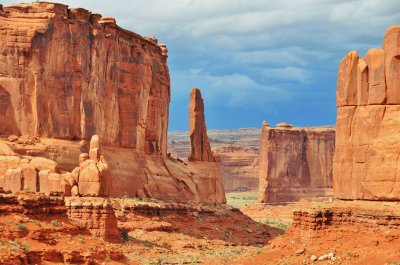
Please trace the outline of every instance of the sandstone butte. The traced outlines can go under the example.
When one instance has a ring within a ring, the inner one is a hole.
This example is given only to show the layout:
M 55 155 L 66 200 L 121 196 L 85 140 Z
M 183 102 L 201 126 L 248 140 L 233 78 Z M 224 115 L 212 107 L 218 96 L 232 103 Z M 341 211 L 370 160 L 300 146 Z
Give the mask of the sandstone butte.
M 332 163 L 335 144 L 335 129 L 322 127 L 318 128 L 299 128 L 287 123 L 279 123 L 276 128 L 272 128 L 264 121 L 260 143 L 260 160 L 259 183 L 259 202 L 269 203 L 298 201 L 304 198 L 324 197 L 332 195 Z
M 400 200 L 399 158 L 400 148 L 400 32 L 400 26 L 393 26 L 388 28 L 384 36 L 382 48 L 370 49 L 366 54 L 365 58 L 361 58 L 356 51 L 351 51 L 341 60 L 338 71 L 336 101 L 337 105 L 337 117 L 336 146 L 333 164 L 333 180 L 335 197 L 343 199 L 388 200 Z
M 212 160 L 195 161 L 188 165 L 167 157 L 167 138 L 170 95 L 170 81 L 167 60 L 167 48 L 154 37 L 144 37 L 119 27 L 114 18 L 105 18 L 81 8 L 71 9 L 62 4 L 36 2 L 29 4 L 19 4 L 0 8 L 0 131 L 5 143 L 15 155 L 1 153 L 0 168 L 7 181 L 15 176 L 35 175 L 34 171 L 24 172 L 24 163 L 32 164 L 40 178 L 52 164 L 47 180 L 59 179 L 58 174 L 75 174 L 75 167 L 84 166 L 80 173 L 88 184 L 71 189 L 74 193 L 91 194 L 94 189 L 100 195 L 123 196 L 135 196 L 177 201 L 212 202 L 225 202 L 225 197 L 221 184 L 218 168 Z M 91 183 L 97 178 L 92 173 L 102 169 L 103 160 L 107 162 L 107 171 L 114 184 L 106 191 Z M 95 150 L 88 144 L 93 135 L 97 135 L 103 158 L 89 163 L 100 149 Z M 10 189 L 15 190 L 21 189 L 22 184 L 14 183 Z M 23 185 L 33 185 L 33 179 Z

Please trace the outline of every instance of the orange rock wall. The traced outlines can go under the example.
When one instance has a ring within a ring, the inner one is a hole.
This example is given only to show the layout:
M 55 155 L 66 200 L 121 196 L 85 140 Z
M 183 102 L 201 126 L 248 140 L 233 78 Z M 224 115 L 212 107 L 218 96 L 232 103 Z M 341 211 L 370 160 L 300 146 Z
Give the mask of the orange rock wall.
M 166 47 L 157 45 L 154 39 L 146 39 L 134 33 L 118 27 L 113 19 L 103 19 L 98 15 L 83 9 L 68 9 L 66 5 L 36 2 L 31 4 L 21 4 L 3 8 L 0 13 L 0 132 L 21 135 L 34 135 L 46 137 L 68 139 L 89 139 L 94 134 L 98 134 L 104 145 L 134 148 L 149 153 L 159 153 L 166 154 L 168 115 L 168 109 L 170 98 L 170 85 L 168 68 L 166 62 Z
M 265 124 L 263 127 L 260 145 L 260 162 L 259 185 L 259 201 L 268 203 L 297 201 L 304 198 L 327 196 L 331 195 L 332 191 L 332 164 L 335 140 L 335 130 L 332 128 L 305 128 L 283 127 L 272 128 Z
M 337 121 L 336 146 L 333 167 L 334 181 L 334 191 L 335 197 L 343 199 L 390 200 L 400 200 L 400 180 L 398 175 L 399 167 L 400 140 L 400 26 L 393 26 L 386 31 L 383 42 L 383 48 L 369 50 L 364 58 L 360 58 L 355 50 L 350 52 L 342 59 L 339 65 L 337 84 Z
M 7 142 L 14 152 L 28 160 L 38 156 L 50 158 L 58 163 L 61 171 L 70 171 L 79 165 L 78 154 L 88 152 L 89 157 L 95 156 L 97 151 L 89 148 L 87 141 L 95 134 L 99 136 L 103 155 L 108 161 L 112 185 L 111 196 L 136 196 L 178 201 L 224 202 L 225 198 L 220 193 L 220 179 L 216 175 L 212 181 L 204 181 L 211 177 L 207 172 L 200 172 L 197 166 L 192 167 L 167 158 L 167 138 L 170 95 L 170 82 L 167 62 L 167 48 L 153 37 L 147 38 L 119 27 L 113 18 L 103 18 L 84 9 L 68 9 L 67 5 L 39 2 L 30 4 L 21 4 L 0 8 L 0 135 L 4 137 L 13 134 L 27 136 L 40 136 L 43 142 L 39 144 L 31 143 Z M 0 169 L 8 169 L 14 161 L 0 158 Z M 93 182 L 93 169 L 86 173 L 88 183 Z

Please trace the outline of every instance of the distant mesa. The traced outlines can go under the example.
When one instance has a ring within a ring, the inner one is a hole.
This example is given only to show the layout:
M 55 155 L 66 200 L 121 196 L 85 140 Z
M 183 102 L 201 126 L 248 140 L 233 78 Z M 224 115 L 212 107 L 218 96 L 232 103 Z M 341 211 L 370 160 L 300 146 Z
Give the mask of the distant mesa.
M 263 121 L 262 124 L 263 127 L 270 127 L 270 125 L 265 121 Z
M 259 182 L 259 202 L 266 203 L 292 202 L 308 198 L 319 198 L 332 196 L 332 163 L 335 146 L 335 129 L 330 127 L 324 128 L 299 128 L 284 122 L 277 124 L 277 128 L 271 128 L 267 126 L 263 126 L 260 143 Z
M 280 123 L 279 123 L 275 126 L 278 128 L 289 129 L 294 127 L 294 125 L 292 125 L 286 122 L 282 122 Z

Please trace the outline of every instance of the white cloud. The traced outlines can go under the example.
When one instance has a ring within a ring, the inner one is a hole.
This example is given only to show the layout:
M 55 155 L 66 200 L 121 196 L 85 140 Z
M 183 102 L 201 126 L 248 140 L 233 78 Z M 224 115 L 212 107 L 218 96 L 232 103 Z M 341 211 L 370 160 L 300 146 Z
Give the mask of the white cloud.
M 243 106 L 249 104 L 263 104 L 267 102 L 278 101 L 284 101 L 290 99 L 292 95 L 290 89 L 281 87 L 274 85 L 264 85 L 259 83 L 248 76 L 241 74 L 229 74 L 216 76 L 206 72 L 201 69 L 192 69 L 185 71 L 178 71 L 173 73 L 175 76 L 174 91 L 177 101 L 188 99 L 189 92 L 192 87 L 196 87 L 202 89 L 202 94 L 207 103 L 207 104 L 214 105 L 226 104 L 230 106 Z M 185 84 L 191 84 L 191 86 L 185 86 Z
M 334 89 L 338 61 L 350 50 L 357 49 L 362 55 L 369 48 L 380 46 L 385 29 L 389 26 L 400 22 L 400 11 L 397 0 L 279 0 L 176 0 L 172 1 L 158 0 L 115 0 L 111 2 L 107 0 L 58 0 L 73 7 L 82 7 L 103 15 L 115 17 L 119 25 L 143 35 L 154 35 L 169 46 L 169 60 L 173 95 L 177 100 L 187 98 L 191 87 L 197 86 L 203 89 L 203 94 L 208 103 L 235 106 L 252 106 L 260 108 L 265 105 L 282 104 L 292 98 L 296 97 L 297 102 L 308 101 L 313 105 L 331 100 L 334 106 L 334 92 L 331 99 L 321 98 L 327 94 L 324 89 Z M 8 5 L 19 0 L 0 0 L 2 4 Z M 322 95 L 310 101 L 310 95 Z M 323 83 L 322 77 L 328 79 L 331 83 Z
M 298 82 L 306 84 L 311 82 L 312 77 L 312 73 L 309 71 L 305 69 L 297 67 L 284 67 L 280 68 L 266 68 L 262 70 L 263 75 L 268 78 L 275 79 Z

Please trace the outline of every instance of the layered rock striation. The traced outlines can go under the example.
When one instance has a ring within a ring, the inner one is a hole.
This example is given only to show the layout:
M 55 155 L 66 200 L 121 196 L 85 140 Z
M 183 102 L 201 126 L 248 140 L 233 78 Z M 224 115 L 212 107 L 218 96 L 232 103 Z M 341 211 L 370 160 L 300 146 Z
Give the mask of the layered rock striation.
M 165 45 L 158 45 L 155 38 L 144 38 L 137 34 L 120 28 L 112 18 L 106 18 L 83 9 L 69 9 L 66 5 L 42 2 L 36 2 L 31 4 L 20 4 L 2 8 L 0 12 L 0 96 L 0 117 L 1 121 L 0 132 L 5 133 L 67 139 L 90 139 L 92 135 L 97 134 L 101 137 L 102 143 L 108 146 L 119 146 L 133 148 L 150 153 L 157 152 L 166 154 L 168 111 L 170 97 L 170 86 Z
M 400 144 L 399 140 L 400 120 L 400 26 L 392 26 L 385 32 L 382 48 L 369 49 L 364 59 L 360 57 L 356 51 L 349 52 L 342 60 L 339 65 L 336 100 L 338 109 L 337 114 L 336 147 L 333 166 L 334 182 L 334 193 L 337 198 L 346 199 L 389 200 L 400 200 L 399 162 Z
M 330 196 L 332 192 L 332 164 L 335 142 L 335 128 L 298 128 L 286 123 L 279 123 L 276 128 L 272 128 L 264 121 L 260 145 L 260 162 L 259 185 L 259 201 L 268 203 L 297 201 L 304 198 Z
M 115 239 L 119 234 L 117 226 L 117 219 L 113 208 L 111 202 L 110 198 L 84 198 L 70 197 L 65 199 L 65 205 L 67 209 L 67 213 L 70 220 L 74 223 L 89 230 L 91 233 L 93 235 L 107 239 Z
M 57 184 L 63 179 L 62 175 L 70 172 L 74 178 L 78 173 L 81 177 L 81 185 L 65 189 L 60 188 L 63 194 L 79 194 L 85 196 L 136 196 L 178 201 L 223 202 L 219 189 L 220 180 L 167 157 L 167 138 L 170 95 L 170 82 L 167 61 L 167 48 L 154 37 L 147 38 L 119 27 L 114 18 L 106 18 L 83 9 L 69 9 L 66 5 L 44 2 L 0 7 L 0 134 L 18 158 L 8 158 L 0 161 L 0 169 L 8 169 L 19 163 L 31 163 L 35 159 L 50 159 L 57 164 L 57 172 L 38 173 L 38 178 L 48 179 L 47 185 Z M 100 136 L 97 145 L 102 147 L 101 151 L 88 142 L 94 134 Z M 16 179 L 26 173 L 13 170 L 6 175 Z M 113 179 L 112 188 L 107 184 L 99 185 L 99 179 Z M 22 189 L 22 184 L 17 181 L 11 185 L 13 192 Z M 25 185 L 35 185 L 33 179 Z M 36 172 L 46 169 L 36 168 Z

